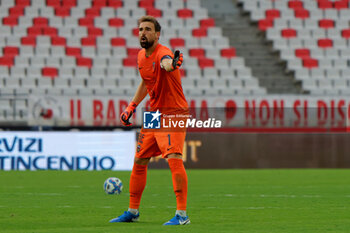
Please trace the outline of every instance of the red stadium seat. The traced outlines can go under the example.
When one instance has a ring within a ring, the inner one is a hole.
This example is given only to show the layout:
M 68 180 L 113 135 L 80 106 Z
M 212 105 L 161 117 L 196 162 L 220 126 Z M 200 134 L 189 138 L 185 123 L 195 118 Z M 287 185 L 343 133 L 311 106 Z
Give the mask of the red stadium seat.
M 282 37 L 287 38 L 293 38 L 297 36 L 297 33 L 295 29 L 287 28 L 289 29 L 283 29 L 281 32 Z
M 78 20 L 80 26 L 85 26 L 90 27 L 94 26 L 94 19 L 90 17 L 86 17 L 84 18 L 80 18 L 79 21 Z
M 205 28 L 196 28 L 198 29 L 193 29 L 192 32 L 192 36 L 195 37 L 207 37 L 207 29 Z
M 303 66 L 310 69 L 317 68 L 318 66 L 318 60 L 311 58 L 307 58 L 303 59 Z
M 57 36 L 58 34 L 58 32 L 57 28 L 51 27 L 46 27 L 42 29 L 42 33 L 43 35 L 52 36 Z
M 17 47 L 11 46 L 7 46 L 3 48 L 3 54 L 8 57 L 13 57 L 19 55 L 19 48 Z
M 231 58 L 236 57 L 236 49 L 232 47 L 230 48 L 221 49 L 220 54 L 221 52 L 221 56 L 227 58 Z
M 350 38 L 350 29 L 343 29 L 341 32 L 342 37 L 348 39 Z
M 33 27 L 29 27 L 28 26 L 27 31 L 28 36 L 34 36 L 41 35 L 42 33 L 42 29 L 40 27 L 32 26 Z
M 107 1 L 105 0 L 93 0 L 92 5 L 94 8 L 98 8 L 98 9 L 102 7 L 106 7 L 107 5 Z
M 349 1 L 347 0 L 342 0 L 334 2 L 334 8 L 338 10 L 347 9 L 349 8 Z
M 77 6 L 77 0 L 62 0 L 62 6 L 70 7 L 74 7 Z
M 306 48 L 299 48 L 301 49 L 296 49 L 295 52 L 295 56 L 302 59 L 307 58 L 311 57 L 310 56 L 310 50 Z
M 21 39 L 21 43 L 22 45 L 31 46 L 36 46 L 36 37 L 34 36 L 28 36 L 26 37 L 22 37 Z
M 296 9 L 294 12 L 296 18 L 305 19 L 305 18 L 309 18 L 309 11 L 305 9 Z
M 88 30 L 88 35 L 91 36 L 95 37 L 100 36 L 104 35 L 103 34 L 103 30 L 100 28 L 93 27 L 89 27 Z
M 42 75 L 44 76 L 53 78 L 58 76 L 58 69 L 54 67 L 46 67 L 42 68 Z
M 15 3 L 16 6 L 22 6 L 23 7 L 30 6 L 31 3 L 30 0 L 16 0 Z
M 325 38 L 323 39 L 319 39 L 318 42 L 318 46 L 325 49 L 328 48 L 333 47 L 333 41 L 331 39 Z
M 120 0 L 108 0 L 107 3 L 108 6 L 111 7 L 115 8 L 119 8 L 123 6 L 123 2 Z
M 154 8 L 154 0 L 140 0 L 138 4 L 139 4 L 139 7 L 148 9 L 149 8 Z
M 137 57 L 138 53 L 140 50 L 140 48 L 127 48 L 127 53 L 128 57 Z
M 329 28 L 334 28 L 334 21 L 330 19 L 323 19 L 319 21 L 319 26 L 322 28 L 328 29 Z
M 205 50 L 202 48 L 191 48 L 193 49 L 189 49 L 189 54 L 191 57 L 195 57 L 199 58 L 201 57 L 205 57 Z
M 111 41 L 111 45 L 114 46 L 118 46 L 125 47 L 126 45 L 126 39 L 122 37 L 118 37 L 116 38 L 112 38 Z
M 259 19 L 258 25 L 259 29 L 263 31 L 266 31 L 268 28 L 273 27 L 273 20 L 271 19 L 261 19 L 260 21 Z
M 61 5 L 61 1 L 59 0 L 46 0 L 46 5 L 52 7 L 57 8 L 55 7 L 60 7 Z
M 185 40 L 182 38 L 171 38 L 169 42 L 171 47 L 175 48 L 178 47 L 185 47 Z
M 177 16 L 180 18 L 192 18 L 193 16 L 193 11 L 191 9 L 185 8 L 183 9 L 179 9 L 177 12 Z
M 55 10 L 55 15 L 59 17 L 66 17 L 70 16 L 70 9 L 69 7 L 65 7 L 61 6 L 63 7 L 56 7 Z
M 148 15 L 158 18 L 162 17 L 162 11 L 160 9 L 152 8 L 148 8 L 146 9 L 147 15 Z
M 139 28 L 137 27 L 135 28 L 133 28 L 132 31 L 132 35 L 138 37 L 139 35 Z
M 298 9 L 303 8 L 303 2 L 299 0 L 293 0 L 288 2 L 288 7 L 294 9 Z
M 100 8 L 96 8 L 96 7 L 94 8 L 89 8 L 85 10 L 85 15 L 88 17 L 96 17 L 100 16 Z
M 85 38 L 81 38 L 81 44 L 84 46 L 92 46 L 96 47 L 96 37 L 83 37 Z
M 129 58 L 124 58 L 123 61 L 123 66 L 128 67 L 137 67 L 137 58 L 135 57 L 127 57 Z
M 269 19 L 279 18 L 280 16 L 280 11 L 276 9 L 268 9 L 270 10 L 266 10 L 265 13 L 266 18 Z
M 57 36 L 52 36 L 51 39 L 51 45 L 54 46 L 66 46 L 66 38 Z
M 200 27 L 203 28 L 215 27 L 215 19 L 211 18 L 206 18 L 208 19 L 201 19 L 200 22 Z
M 4 57 L 0 57 L 0 65 L 3 66 L 7 66 L 9 67 L 14 65 L 14 59 L 13 57 L 9 57 L 3 56 Z
M 18 25 L 18 19 L 17 17 L 9 16 L 8 17 L 4 17 L 2 20 L 3 25 L 5 25 L 13 27 L 17 25 Z
M 77 57 L 76 60 L 77 66 L 82 66 L 91 68 L 92 66 L 92 60 L 91 58 L 81 57 Z
M 109 26 L 114 27 L 123 27 L 124 25 L 124 20 L 121 18 L 111 18 L 113 19 L 109 19 Z
M 66 47 L 65 52 L 66 50 L 66 54 L 67 56 L 71 56 L 80 57 L 81 55 L 81 48 L 77 47 Z
M 321 9 L 328 9 L 333 8 L 333 3 L 331 1 L 325 0 L 318 0 L 318 7 Z
M 207 68 L 214 67 L 214 61 L 213 59 L 205 58 L 199 58 L 198 60 L 200 68 Z
M 48 26 L 48 19 L 44 17 L 37 17 L 33 19 L 33 25 L 38 26 Z
M 23 16 L 24 14 L 24 7 L 13 6 L 15 7 L 11 7 L 9 10 L 9 15 L 11 16 L 20 17 L 18 16 Z

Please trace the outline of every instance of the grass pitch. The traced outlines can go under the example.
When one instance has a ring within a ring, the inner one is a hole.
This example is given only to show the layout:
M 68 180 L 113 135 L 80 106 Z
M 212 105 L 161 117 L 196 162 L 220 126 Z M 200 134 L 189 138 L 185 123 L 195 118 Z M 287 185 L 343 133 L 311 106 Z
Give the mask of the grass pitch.
M 55 171 L 19 172 L 0 172 L 0 233 L 78 233 L 149 232 L 219 232 L 252 233 L 256 232 L 277 233 L 287 232 L 293 233 L 324 232 L 349 232 L 350 226 L 350 186 L 349 182 L 350 170 L 188 170 L 189 184 L 188 211 L 192 224 L 184 226 L 161 226 L 173 216 L 175 211 L 175 198 L 172 187 L 170 170 L 149 170 L 147 184 L 143 197 L 140 211 L 141 215 L 139 223 L 108 223 L 108 220 L 117 216 L 127 209 L 128 203 L 128 185 L 130 172 L 113 172 L 109 171 L 93 172 L 59 172 Z M 105 179 L 111 176 L 120 177 L 125 185 L 122 195 L 114 196 L 105 194 L 102 187 Z

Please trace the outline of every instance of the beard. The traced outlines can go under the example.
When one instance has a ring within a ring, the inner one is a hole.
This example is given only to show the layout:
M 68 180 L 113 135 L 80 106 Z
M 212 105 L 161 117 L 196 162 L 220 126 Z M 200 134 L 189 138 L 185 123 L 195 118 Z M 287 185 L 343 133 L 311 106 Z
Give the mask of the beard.
M 154 42 L 155 41 L 148 41 L 148 40 L 146 37 L 144 41 L 140 41 L 140 43 L 141 47 L 147 49 L 153 46 Z

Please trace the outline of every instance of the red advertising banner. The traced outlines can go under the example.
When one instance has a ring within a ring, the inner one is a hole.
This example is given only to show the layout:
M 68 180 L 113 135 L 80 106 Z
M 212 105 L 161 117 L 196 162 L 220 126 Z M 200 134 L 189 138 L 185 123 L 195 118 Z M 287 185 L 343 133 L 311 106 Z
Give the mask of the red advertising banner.
M 280 96 L 269 95 L 267 96 L 257 96 L 217 97 L 189 98 L 188 102 L 192 118 L 200 119 L 205 122 L 218 120 L 222 123 L 219 128 L 211 127 L 207 127 L 205 130 L 235 132 L 240 132 L 261 131 L 265 132 L 284 131 L 290 132 L 307 131 L 329 131 L 344 132 L 348 130 L 350 115 L 350 97 L 318 97 L 290 95 Z M 121 126 L 119 118 L 120 114 L 126 107 L 131 97 L 100 97 L 96 96 L 88 97 L 73 97 L 31 96 L 29 103 L 29 125 L 36 125 L 67 126 Z M 131 120 L 134 126 L 143 126 L 143 112 L 149 110 L 149 100 L 144 100 L 138 107 Z M 202 130 L 193 128 L 192 131 Z

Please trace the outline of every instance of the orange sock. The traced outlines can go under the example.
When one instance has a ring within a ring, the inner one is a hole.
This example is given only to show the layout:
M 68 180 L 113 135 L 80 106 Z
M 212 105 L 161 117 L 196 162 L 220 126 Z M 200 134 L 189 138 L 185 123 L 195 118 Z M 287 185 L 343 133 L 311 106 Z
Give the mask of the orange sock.
M 170 158 L 172 159 L 168 159 L 168 163 L 172 174 L 173 186 L 176 197 L 177 206 L 177 210 L 186 210 L 187 202 L 187 187 L 188 181 L 186 172 L 183 163 L 182 159 Z
M 130 185 L 129 183 L 130 191 L 129 189 L 130 195 L 129 208 L 134 209 L 138 209 L 140 205 L 141 197 L 146 184 L 147 174 L 147 165 L 142 165 L 134 164 L 130 179 Z

